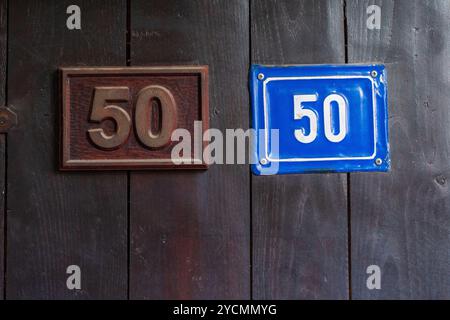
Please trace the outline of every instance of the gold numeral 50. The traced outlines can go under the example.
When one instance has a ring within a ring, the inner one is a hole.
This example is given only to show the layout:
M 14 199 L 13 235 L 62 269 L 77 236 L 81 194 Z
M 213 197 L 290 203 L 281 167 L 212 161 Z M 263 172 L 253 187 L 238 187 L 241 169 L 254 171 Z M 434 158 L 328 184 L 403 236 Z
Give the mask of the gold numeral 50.
M 169 90 L 163 86 L 155 85 L 152 85 L 142 88 L 137 95 L 136 106 L 134 114 L 134 121 L 137 138 L 141 143 L 150 148 L 160 148 L 170 143 L 171 134 L 176 127 L 177 121 L 177 113 L 175 99 Z M 131 132 L 132 122 L 131 118 L 127 111 L 116 104 L 119 102 L 126 102 L 130 100 L 130 91 L 128 87 L 95 87 L 93 103 L 90 115 L 90 121 L 98 123 L 108 119 L 115 123 L 115 132 L 111 135 L 106 134 L 102 128 L 95 128 L 87 130 L 89 137 L 94 144 L 100 148 L 108 150 L 116 149 L 126 142 Z M 155 99 L 159 102 L 160 112 L 162 120 L 159 126 L 160 130 L 156 133 L 152 132 L 150 119 L 152 119 L 152 103 Z

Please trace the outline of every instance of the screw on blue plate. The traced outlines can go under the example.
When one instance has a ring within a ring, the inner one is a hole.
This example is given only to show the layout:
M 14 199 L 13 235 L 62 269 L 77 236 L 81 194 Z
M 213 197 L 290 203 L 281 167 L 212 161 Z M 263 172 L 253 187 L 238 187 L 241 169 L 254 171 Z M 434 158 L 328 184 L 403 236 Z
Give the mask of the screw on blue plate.
M 250 84 L 252 108 L 252 126 L 257 132 L 257 138 L 253 140 L 253 155 L 256 160 L 252 165 L 252 172 L 257 175 L 322 172 L 388 171 L 390 165 L 388 136 L 387 83 L 385 66 L 377 64 L 369 65 L 315 65 L 293 66 L 273 66 L 253 65 L 250 71 Z

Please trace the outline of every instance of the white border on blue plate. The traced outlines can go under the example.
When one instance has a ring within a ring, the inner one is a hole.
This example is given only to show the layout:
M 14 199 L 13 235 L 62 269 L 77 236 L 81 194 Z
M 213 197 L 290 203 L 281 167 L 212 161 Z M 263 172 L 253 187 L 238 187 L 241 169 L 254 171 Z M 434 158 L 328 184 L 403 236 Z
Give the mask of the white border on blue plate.
M 263 153 L 268 161 L 275 162 L 301 162 L 328 161 L 351 160 L 370 160 L 376 158 L 377 130 L 377 120 L 375 86 L 375 80 L 370 76 L 302 76 L 304 77 L 295 76 L 291 77 L 268 77 L 263 83 L 263 93 L 264 115 L 264 132 L 265 140 L 263 145 L 264 149 Z M 268 121 L 266 97 L 266 84 L 272 81 L 289 80 L 313 80 L 315 79 L 369 79 L 372 84 L 373 119 L 374 129 L 374 151 L 371 156 L 359 157 L 338 157 L 316 158 L 298 158 L 276 159 L 270 157 L 267 151 L 269 143 L 268 130 Z

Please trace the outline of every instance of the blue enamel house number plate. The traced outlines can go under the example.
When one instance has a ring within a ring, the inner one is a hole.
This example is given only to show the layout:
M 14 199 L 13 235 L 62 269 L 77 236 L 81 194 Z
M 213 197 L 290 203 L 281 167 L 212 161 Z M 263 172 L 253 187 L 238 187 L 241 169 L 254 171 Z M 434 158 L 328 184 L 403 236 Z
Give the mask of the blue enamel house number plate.
M 386 72 L 383 65 L 339 65 L 295 66 L 269 66 L 253 65 L 250 72 L 250 81 L 252 101 L 252 125 L 257 134 L 253 142 L 253 159 L 252 170 L 254 174 L 261 175 L 293 173 L 322 172 L 387 171 L 390 163 L 388 145 Z

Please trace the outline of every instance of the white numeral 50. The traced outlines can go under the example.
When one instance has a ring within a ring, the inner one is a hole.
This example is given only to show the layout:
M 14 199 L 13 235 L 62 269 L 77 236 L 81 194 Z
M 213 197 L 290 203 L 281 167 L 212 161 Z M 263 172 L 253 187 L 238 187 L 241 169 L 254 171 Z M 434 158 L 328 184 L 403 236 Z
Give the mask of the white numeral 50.
M 341 95 L 335 94 L 330 94 L 325 99 L 323 104 L 324 110 L 324 129 L 326 138 L 331 142 L 337 143 L 342 141 L 345 137 L 347 133 L 347 102 Z M 306 116 L 309 120 L 310 126 L 310 132 L 306 136 L 303 129 L 296 129 L 294 133 L 297 140 L 302 143 L 311 143 L 317 138 L 318 116 L 313 110 L 305 109 L 301 104 L 305 102 L 317 102 L 317 95 L 311 94 L 306 95 L 294 95 L 294 119 L 299 120 Z M 331 102 L 336 102 L 338 106 L 339 116 L 339 130 L 337 134 L 333 133 L 331 122 L 332 118 L 331 111 Z

